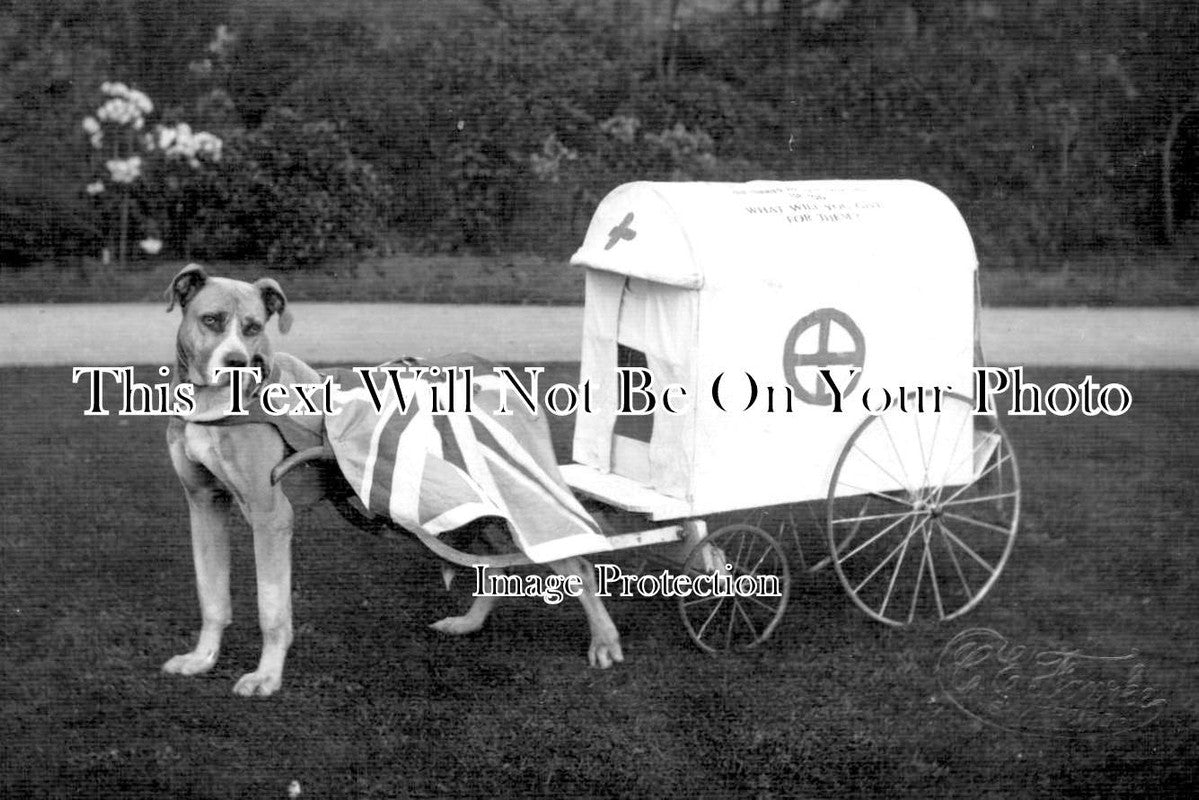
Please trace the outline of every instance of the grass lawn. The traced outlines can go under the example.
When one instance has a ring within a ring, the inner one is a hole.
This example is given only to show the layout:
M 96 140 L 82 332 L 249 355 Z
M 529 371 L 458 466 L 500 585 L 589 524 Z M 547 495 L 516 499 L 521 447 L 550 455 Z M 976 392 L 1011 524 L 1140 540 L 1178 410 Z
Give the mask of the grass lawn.
M 291 300 L 375 302 L 386 301 L 527 304 L 580 304 L 583 296 L 583 271 L 568 265 L 568 253 L 559 258 L 525 255 L 491 256 L 457 255 L 400 255 L 351 261 L 300 270 L 270 271 L 243 263 L 207 263 L 210 273 L 251 280 L 270 274 L 282 281 Z M 984 303 L 991 306 L 1144 305 L 1199 305 L 1199 251 L 1181 247 L 1168 251 L 1146 249 L 1139 252 L 1094 254 L 1065 261 L 1059 269 L 1048 271 L 1021 270 L 1015 265 L 981 265 L 980 274 Z M 125 270 L 93 264 L 43 265 L 20 269 L 0 268 L 0 297 L 5 302 L 58 302 L 159 301 L 172 276 L 183 266 L 182 262 L 156 263 L 136 262 Z
M 6 413 L 0 421 L 0 796 L 283 797 L 294 780 L 307 797 L 485 796 L 986 796 L 1193 797 L 1199 789 L 1199 523 L 1199 419 L 1189 405 L 1199 391 L 1199 373 L 1095 373 L 1098 380 L 1125 382 L 1136 399 L 1125 417 L 1006 418 L 1020 460 L 1024 491 L 1021 533 L 1006 569 L 990 596 L 964 620 L 895 631 L 865 618 L 841 591 L 830 572 L 799 576 L 786 618 L 771 640 L 751 654 L 709 658 L 689 642 L 672 600 L 614 600 L 608 604 L 623 637 L 626 663 L 604 672 L 586 668 L 587 631 L 578 604 L 511 600 L 476 636 L 444 638 L 425 625 L 464 607 L 466 585 L 445 593 L 434 559 L 416 544 L 382 542 L 353 530 L 324 505 L 299 515 L 294 543 L 296 638 L 281 693 L 264 701 L 232 697 L 233 682 L 256 664 L 258 648 L 250 536 L 239 518 L 234 535 L 234 618 L 220 663 L 206 677 L 182 678 L 159 673 L 162 661 L 191 647 L 198 620 L 185 504 L 166 455 L 162 419 L 83 416 L 85 389 L 71 384 L 67 368 L 0 369 Z M 990 628 L 1034 650 L 1075 649 L 1094 657 L 1137 652 L 1153 695 L 1167 701 L 1157 720 L 1130 731 L 1040 736 L 1008 732 L 968 717 L 946 701 L 933 671 L 952 636 L 974 627 Z M 1029 370 L 1030 381 L 1081 380 L 1078 370 Z M 571 420 L 553 420 L 560 459 L 568 453 Z M 554 365 L 547 378 L 571 379 L 578 365 Z

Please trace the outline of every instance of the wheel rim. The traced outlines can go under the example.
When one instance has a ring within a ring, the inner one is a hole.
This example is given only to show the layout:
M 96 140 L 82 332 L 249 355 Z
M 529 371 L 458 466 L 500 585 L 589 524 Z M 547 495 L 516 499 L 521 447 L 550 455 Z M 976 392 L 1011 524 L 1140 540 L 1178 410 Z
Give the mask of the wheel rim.
M 1014 453 L 996 415 L 973 416 L 971 401 L 960 395 L 945 393 L 940 413 L 887 412 L 867 418 L 854 432 L 838 460 L 830 486 L 828 502 L 828 539 L 836 575 L 857 606 L 876 620 L 896 626 L 911 624 L 919 615 L 947 621 L 968 612 L 990 591 L 1010 555 L 1018 525 L 1020 504 L 1019 471 Z
M 775 580 L 779 595 L 725 596 L 699 597 L 694 595 L 678 597 L 680 613 L 691 638 L 706 652 L 715 653 L 752 649 L 770 636 L 783 616 L 789 596 L 790 576 L 786 558 L 777 541 L 763 530 L 753 525 L 737 524 L 721 528 L 705 537 L 687 556 L 682 573 L 693 577 L 722 573 L 736 579 L 742 576 Z M 727 564 L 733 566 L 731 571 L 722 568 Z

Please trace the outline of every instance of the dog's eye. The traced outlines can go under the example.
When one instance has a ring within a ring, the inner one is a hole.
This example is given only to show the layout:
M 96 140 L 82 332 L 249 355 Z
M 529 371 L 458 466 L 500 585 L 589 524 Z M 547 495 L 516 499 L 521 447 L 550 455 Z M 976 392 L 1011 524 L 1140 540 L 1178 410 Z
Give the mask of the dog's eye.
M 255 336 L 262 332 L 262 325 L 256 322 L 252 322 L 245 325 L 243 329 L 244 336 Z
M 201 322 L 207 327 L 218 332 L 223 328 L 223 317 L 218 314 L 207 314 L 201 317 Z

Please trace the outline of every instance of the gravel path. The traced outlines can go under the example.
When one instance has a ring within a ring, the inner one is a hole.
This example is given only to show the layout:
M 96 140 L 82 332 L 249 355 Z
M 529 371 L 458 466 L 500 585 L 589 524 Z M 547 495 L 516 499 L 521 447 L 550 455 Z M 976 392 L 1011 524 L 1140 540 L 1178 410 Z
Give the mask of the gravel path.
M 494 359 L 529 363 L 578 360 L 582 307 L 404 304 L 294 303 L 295 325 L 287 337 L 272 331 L 275 348 L 296 354 L 313 363 L 374 364 L 399 355 L 428 355 L 466 350 Z M 983 341 L 989 364 L 1002 365 L 1199 369 L 1199 308 L 984 308 L 982 321 Z M 128 304 L 14 305 L 0 305 L 0 365 L 155 365 L 172 363 L 178 312 L 166 314 L 162 305 Z

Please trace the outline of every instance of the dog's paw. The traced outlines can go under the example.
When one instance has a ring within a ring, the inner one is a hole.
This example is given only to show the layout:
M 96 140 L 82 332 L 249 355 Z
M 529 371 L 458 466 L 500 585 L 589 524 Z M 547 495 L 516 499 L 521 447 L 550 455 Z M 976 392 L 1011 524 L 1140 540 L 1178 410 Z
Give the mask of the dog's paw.
M 270 696 L 280 689 L 282 684 L 282 673 L 259 670 L 242 676 L 235 685 L 233 690 L 234 694 L 244 697 L 257 696 Z
M 485 619 L 474 618 L 469 615 L 448 617 L 431 624 L 429 627 L 441 633 L 452 635 L 463 635 L 476 632 L 482 628 Z
M 593 637 L 589 651 L 589 665 L 594 668 L 607 669 L 617 662 L 623 662 L 623 655 L 618 635 L 610 638 L 604 637 Z
M 217 660 L 217 653 L 213 651 L 206 652 L 192 651 L 192 652 L 175 656 L 163 664 L 162 671 L 166 673 L 190 676 L 204 673 L 211 669 Z

